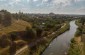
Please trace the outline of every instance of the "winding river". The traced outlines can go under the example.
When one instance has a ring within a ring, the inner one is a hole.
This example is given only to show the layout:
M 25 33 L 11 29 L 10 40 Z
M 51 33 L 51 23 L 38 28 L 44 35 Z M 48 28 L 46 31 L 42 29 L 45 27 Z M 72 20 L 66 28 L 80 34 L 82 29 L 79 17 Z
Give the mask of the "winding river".
M 42 54 L 43 55 L 65 55 L 69 48 L 71 38 L 72 39 L 73 38 L 77 28 L 77 24 L 76 26 L 75 21 L 71 21 L 70 24 L 70 29 L 71 30 L 67 31 L 59 36 L 53 40 L 50 44 Z

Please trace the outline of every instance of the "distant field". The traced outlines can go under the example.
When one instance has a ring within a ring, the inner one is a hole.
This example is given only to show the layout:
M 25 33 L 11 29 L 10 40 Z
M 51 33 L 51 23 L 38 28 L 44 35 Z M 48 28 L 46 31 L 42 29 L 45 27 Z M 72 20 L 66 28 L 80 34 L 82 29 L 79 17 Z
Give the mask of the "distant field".
M 27 27 L 31 28 L 31 24 L 25 21 L 21 20 L 13 20 L 12 25 L 7 27 L 4 27 L 0 26 L 0 34 L 4 34 L 15 31 L 22 31 L 26 29 L 26 27 Z

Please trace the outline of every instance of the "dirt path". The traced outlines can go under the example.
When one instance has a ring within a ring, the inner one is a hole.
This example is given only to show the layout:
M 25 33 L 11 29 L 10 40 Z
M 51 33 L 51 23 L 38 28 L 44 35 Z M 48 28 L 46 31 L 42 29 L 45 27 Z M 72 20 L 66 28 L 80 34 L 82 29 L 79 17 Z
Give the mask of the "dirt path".
M 19 55 L 23 54 L 27 49 L 28 51 L 28 46 L 27 45 L 22 48 L 18 50 L 17 50 L 15 55 Z

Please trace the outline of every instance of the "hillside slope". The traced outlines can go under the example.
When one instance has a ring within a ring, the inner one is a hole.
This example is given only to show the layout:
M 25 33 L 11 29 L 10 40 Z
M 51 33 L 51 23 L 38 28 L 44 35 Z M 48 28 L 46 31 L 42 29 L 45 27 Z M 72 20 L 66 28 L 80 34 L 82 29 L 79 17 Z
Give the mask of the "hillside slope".
M 21 20 L 13 20 L 11 26 L 5 27 L 0 26 L 0 35 L 3 34 L 4 34 L 15 31 L 24 31 L 26 28 L 27 27 L 31 28 L 31 24 L 25 21 Z

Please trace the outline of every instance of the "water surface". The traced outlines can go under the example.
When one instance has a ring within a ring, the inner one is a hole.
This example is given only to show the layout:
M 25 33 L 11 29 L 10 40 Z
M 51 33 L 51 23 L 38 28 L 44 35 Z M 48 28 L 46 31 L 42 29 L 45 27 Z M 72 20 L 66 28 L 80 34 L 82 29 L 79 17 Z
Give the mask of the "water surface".
M 54 39 L 46 49 L 42 54 L 43 55 L 65 55 L 65 54 L 68 50 L 70 44 L 70 40 L 73 38 L 77 28 L 77 24 L 76 26 L 75 21 L 71 21 L 70 24 L 70 29 L 71 30 L 67 31 Z

